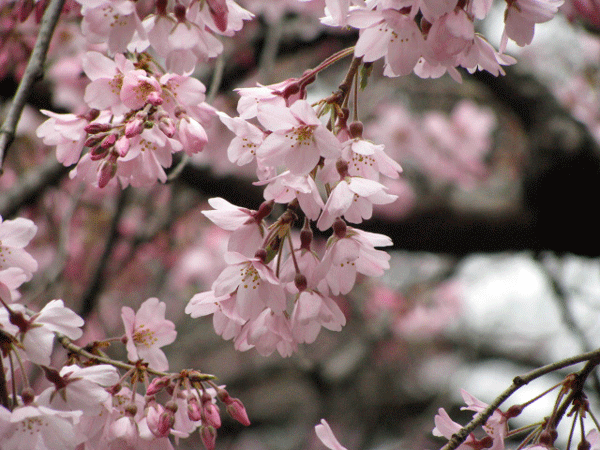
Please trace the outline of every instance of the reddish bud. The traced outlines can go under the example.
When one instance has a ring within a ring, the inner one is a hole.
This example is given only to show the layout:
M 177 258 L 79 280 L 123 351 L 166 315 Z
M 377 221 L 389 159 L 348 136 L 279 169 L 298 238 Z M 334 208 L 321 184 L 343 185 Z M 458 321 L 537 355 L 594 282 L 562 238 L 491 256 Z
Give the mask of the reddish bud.
M 100 146 L 95 146 L 90 152 L 90 157 L 92 161 L 97 161 L 106 157 L 109 151 L 108 149 L 103 148 Z
M 114 127 L 110 124 L 104 123 L 90 123 L 84 127 L 84 131 L 89 134 L 95 134 L 103 132 L 109 131 Z
M 239 399 L 231 399 L 231 402 L 227 403 L 226 409 L 230 416 L 245 426 L 249 426 L 250 422 L 245 408 L 242 403 Z
M 508 419 L 516 417 L 521 414 L 524 408 L 522 405 L 512 405 L 504 414 L 504 416 Z
M 96 136 L 91 136 L 87 138 L 83 145 L 86 147 L 93 147 L 97 145 L 104 139 L 105 135 L 94 135 Z
M 159 119 L 158 125 L 160 130 L 168 137 L 173 137 L 176 131 L 176 127 L 174 123 L 170 118 L 166 117 Z
M 85 114 L 78 116 L 90 122 L 94 121 L 95 119 L 99 117 L 100 113 L 100 111 L 96 109 L 91 109 L 86 113 Z
M 153 379 L 149 385 L 146 391 L 146 395 L 154 395 L 159 392 L 166 386 L 170 383 L 170 378 L 166 376 L 162 377 L 158 377 Z
M 109 134 L 101 141 L 100 146 L 105 149 L 107 149 L 113 146 L 116 141 L 117 137 L 117 135 L 113 133 L 112 133 L 110 134 Z
M 104 160 L 100 165 L 98 172 L 98 186 L 101 188 L 105 187 L 115 175 L 117 170 L 117 165 L 114 161 Z
M 201 439 L 203 443 L 207 450 L 215 450 L 216 439 L 217 433 L 215 428 L 211 426 L 206 426 L 202 425 L 200 428 L 200 433 Z
M 188 403 L 187 408 L 188 416 L 191 421 L 197 421 L 202 419 L 202 409 L 199 404 L 198 399 L 193 396 L 188 399 Z
M 212 403 L 204 405 L 202 412 L 202 419 L 204 423 L 213 427 L 216 429 L 220 428 L 221 424 L 221 419 L 218 406 Z

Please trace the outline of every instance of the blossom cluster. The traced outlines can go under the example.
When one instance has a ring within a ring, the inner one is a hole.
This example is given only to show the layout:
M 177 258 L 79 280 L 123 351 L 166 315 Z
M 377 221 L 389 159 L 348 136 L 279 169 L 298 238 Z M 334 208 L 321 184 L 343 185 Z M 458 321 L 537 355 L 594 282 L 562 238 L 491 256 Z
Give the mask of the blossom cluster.
M 138 187 L 154 185 L 157 180 L 166 182 L 165 169 L 172 164 L 172 153 L 182 151 L 192 155 L 202 150 L 207 141 L 206 133 L 202 125 L 212 113 L 212 109 L 203 102 L 205 89 L 203 84 L 193 77 L 162 72 L 150 56 L 144 53 L 138 54 L 133 62 L 122 54 L 116 54 L 113 60 L 97 52 L 88 52 L 84 58 L 83 67 L 86 74 L 91 80 L 85 91 L 85 100 L 90 109 L 87 113 L 82 115 L 54 113 L 50 111 L 41 111 L 50 118 L 38 128 L 37 135 L 48 145 L 56 145 L 57 159 L 65 165 L 78 164 L 71 174 L 103 187 L 113 180 L 119 180 L 122 186 L 132 185 Z M 90 149 L 86 154 L 81 155 L 84 148 Z
M 192 370 L 184 370 L 179 373 L 166 373 L 170 365 L 161 348 L 175 340 L 177 334 L 173 323 L 165 318 L 166 304 L 155 298 L 147 299 L 135 313 L 130 307 L 122 307 L 122 317 L 125 333 L 119 340 L 126 345 L 129 365 L 108 359 L 100 349 L 107 347 L 111 340 L 91 343 L 84 351 L 70 342 L 82 337 L 84 320 L 58 299 L 50 301 L 38 312 L 34 313 L 20 303 L 18 289 L 24 281 L 29 280 L 37 269 L 37 261 L 24 249 L 36 232 L 36 227 L 30 220 L 21 218 L 3 221 L 0 217 L 0 386 L 0 440 L 3 450 L 30 448 L 57 450 L 81 448 L 97 450 L 123 448 L 134 449 L 148 445 L 156 449 L 174 449 L 169 437 L 186 438 L 197 429 L 207 449 L 212 450 L 221 421 L 217 400 L 224 404 L 228 413 L 243 424 L 248 426 L 249 420 L 241 401 L 230 396 L 224 386 L 218 386 L 211 381 L 214 377 Z M 30 387 L 27 364 L 38 366 L 52 386 L 37 392 Z M 56 336 L 71 353 L 61 369 L 51 368 L 54 341 Z M 13 386 L 12 396 L 8 396 L 7 381 Z M 116 367 L 128 369 L 122 377 Z M 138 385 L 143 387 L 144 395 L 138 393 Z
M 550 21 L 564 0 L 522 0 L 508 1 L 505 13 L 505 26 L 498 52 L 481 34 L 476 32 L 476 21 L 484 19 L 489 13 L 493 2 L 488 0 L 465 2 L 456 0 L 444 1 L 350 0 L 326 0 L 326 15 L 322 20 L 325 24 L 338 27 L 351 27 L 360 30 L 360 36 L 356 44 L 355 55 L 370 63 L 384 57 L 385 63 L 384 75 L 395 77 L 414 73 L 423 78 L 437 78 L 447 73 L 459 82 L 462 78 L 456 67 L 463 67 L 471 73 L 477 70 L 485 70 L 495 75 L 504 74 L 503 65 L 513 64 L 516 60 L 504 53 L 509 38 L 521 46 L 530 44 L 534 34 L 535 24 Z
M 322 327 L 339 331 L 345 323 L 345 316 L 331 296 L 347 294 L 352 288 L 358 275 L 379 276 L 389 267 L 389 254 L 375 248 L 392 245 L 391 239 L 381 234 L 369 233 L 347 225 L 360 223 L 371 217 L 374 205 L 389 204 L 396 199 L 380 181 L 381 176 L 398 178 L 401 167 L 384 153 L 383 148 L 363 138 L 361 122 L 347 123 L 347 114 L 331 115 L 334 126 L 330 129 L 319 117 L 326 107 L 327 99 L 315 109 L 305 100 L 306 86 L 312 77 L 308 74 L 300 79 L 291 79 L 279 84 L 239 90 L 238 117 L 232 118 L 221 112 L 219 118 L 236 135 L 228 149 L 229 160 L 241 166 L 256 161 L 257 184 L 263 186 L 265 201 L 256 212 L 239 207 L 219 198 L 208 201 L 214 209 L 203 213 L 217 225 L 231 233 L 225 258 L 228 265 L 212 284 L 210 291 L 199 293 L 191 299 L 185 311 L 195 317 L 213 314 L 215 330 L 226 339 L 233 339 L 237 350 L 256 348 L 260 354 L 269 355 L 275 350 L 286 357 L 296 350 L 298 343 L 313 343 Z M 320 231 L 334 230 L 321 255 L 313 250 L 312 221 Z M 264 221 L 276 203 L 287 204 L 287 210 L 268 228 Z M 293 224 L 303 218 L 299 242 L 292 237 Z M 327 200 L 323 201 L 319 185 L 327 193 Z

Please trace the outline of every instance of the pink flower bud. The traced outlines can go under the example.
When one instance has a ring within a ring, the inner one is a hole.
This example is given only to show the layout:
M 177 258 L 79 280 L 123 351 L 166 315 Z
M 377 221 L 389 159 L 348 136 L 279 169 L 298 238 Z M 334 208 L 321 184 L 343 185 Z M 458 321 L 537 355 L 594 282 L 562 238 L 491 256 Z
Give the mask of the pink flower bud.
M 98 145 L 98 146 L 94 147 L 90 152 L 90 157 L 92 161 L 97 161 L 106 157 L 109 151 L 109 150 L 102 147 Z
M 217 433 L 215 428 L 211 426 L 206 426 L 202 425 L 200 429 L 200 433 L 201 439 L 203 443 L 207 450 L 215 450 L 216 439 Z
M 146 99 L 146 101 L 154 106 L 158 106 L 163 104 L 164 101 L 162 97 L 161 98 L 161 93 L 157 92 L 158 91 L 154 91 L 149 93 Z
M 117 165 L 115 162 L 108 160 L 104 160 L 100 165 L 98 172 L 98 186 L 103 189 L 110 181 L 115 175 L 117 170 Z
M 229 415 L 234 419 L 246 426 L 250 426 L 250 422 L 245 408 L 242 403 L 239 399 L 232 399 L 227 405 L 226 409 Z
M 117 135 L 113 133 L 111 133 L 104 138 L 100 144 L 101 147 L 107 149 L 114 145 L 116 141 Z
M 200 406 L 197 398 L 192 396 L 193 397 L 188 398 L 188 407 L 187 405 L 188 413 L 188 417 L 193 421 L 197 421 L 202 419 L 202 409 Z
M 125 136 L 122 136 L 122 137 L 118 139 L 114 146 L 114 148 L 117 152 L 120 157 L 124 157 L 127 154 L 130 147 L 130 143 L 129 139 Z
M 205 130 L 199 123 L 188 116 L 179 121 L 179 133 L 180 139 L 184 147 L 184 151 L 190 156 L 203 150 L 204 147 L 208 141 L 208 138 Z
M 103 132 L 109 131 L 114 127 L 110 124 L 104 123 L 91 123 L 84 127 L 84 131 L 89 134 L 95 134 Z
M 170 138 L 174 136 L 176 129 L 174 122 L 168 117 L 164 117 L 159 120 L 158 124 L 159 128 L 166 136 Z
M 146 391 L 146 395 L 154 395 L 159 392 L 166 386 L 170 383 L 170 378 L 166 376 L 162 377 L 158 377 L 153 379 L 149 385 Z
M 203 411 L 203 415 L 202 419 L 205 424 L 213 427 L 216 429 L 220 428 L 221 424 L 221 419 L 218 406 L 212 403 L 209 403 L 204 405 Z
M 136 117 L 125 125 L 125 137 L 131 138 L 137 135 L 141 134 L 144 129 L 144 120 Z

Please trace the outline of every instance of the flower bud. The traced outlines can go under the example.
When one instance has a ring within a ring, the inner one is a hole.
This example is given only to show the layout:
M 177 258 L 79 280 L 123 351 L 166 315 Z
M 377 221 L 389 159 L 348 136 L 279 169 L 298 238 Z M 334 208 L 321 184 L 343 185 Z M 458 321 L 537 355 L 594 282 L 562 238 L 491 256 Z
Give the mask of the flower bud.
M 209 404 L 205 404 L 202 410 L 202 419 L 204 423 L 213 427 L 216 429 L 220 428 L 221 424 L 221 419 L 218 406 L 212 403 L 207 403 Z
M 146 391 L 146 395 L 154 395 L 159 392 L 167 385 L 170 383 L 170 379 L 167 375 L 163 377 L 157 377 L 152 380 L 148 387 Z
M 207 450 L 215 450 L 216 439 L 217 433 L 215 427 L 202 425 L 200 428 L 200 433 L 201 439 L 203 443 Z
M 197 398 L 193 396 L 188 398 L 188 403 L 187 408 L 188 416 L 191 421 L 198 421 L 202 419 L 202 409 L 200 406 Z
M 110 131 L 113 127 L 111 124 L 105 123 L 90 123 L 84 127 L 84 131 L 89 134 L 96 134 L 98 133 Z
M 127 123 L 125 127 L 125 137 L 131 138 L 142 133 L 144 129 L 144 120 L 137 117 Z
M 249 426 L 250 422 L 245 408 L 242 403 L 239 399 L 231 399 L 231 401 L 227 404 L 226 409 L 230 416 L 245 426 Z
M 104 160 L 100 165 L 98 172 L 98 185 L 100 188 L 104 188 L 116 174 L 117 169 L 117 165 L 115 162 L 108 160 Z

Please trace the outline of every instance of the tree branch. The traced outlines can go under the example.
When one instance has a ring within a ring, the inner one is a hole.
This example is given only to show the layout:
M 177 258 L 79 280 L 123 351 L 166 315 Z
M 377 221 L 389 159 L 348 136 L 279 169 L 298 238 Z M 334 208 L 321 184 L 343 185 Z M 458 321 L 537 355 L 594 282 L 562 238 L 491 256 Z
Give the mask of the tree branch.
M 23 76 L 20 82 L 8 112 L 5 120 L 0 129 L 0 176 L 2 173 L 2 167 L 7 151 L 13 140 L 15 135 L 17 125 L 31 88 L 34 83 L 43 76 L 43 67 L 48 49 L 56 24 L 61 13 L 65 0 L 50 0 L 42 19 L 37 39 Z
M 485 410 L 478 414 L 465 426 L 460 431 L 453 435 L 447 444 L 443 446 L 441 450 L 454 450 L 479 426 L 484 424 L 500 405 L 519 389 L 530 382 L 542 376 L 562 368 L 586 361 L 597 360 L 600 356 L 600 349 L 597 350 L 572 357 L 539 368 L 529 372 L 524 375 L 515 377 L 511 386 L 499 395 Z M 583 369 L 587 369 L 588 365 Z

